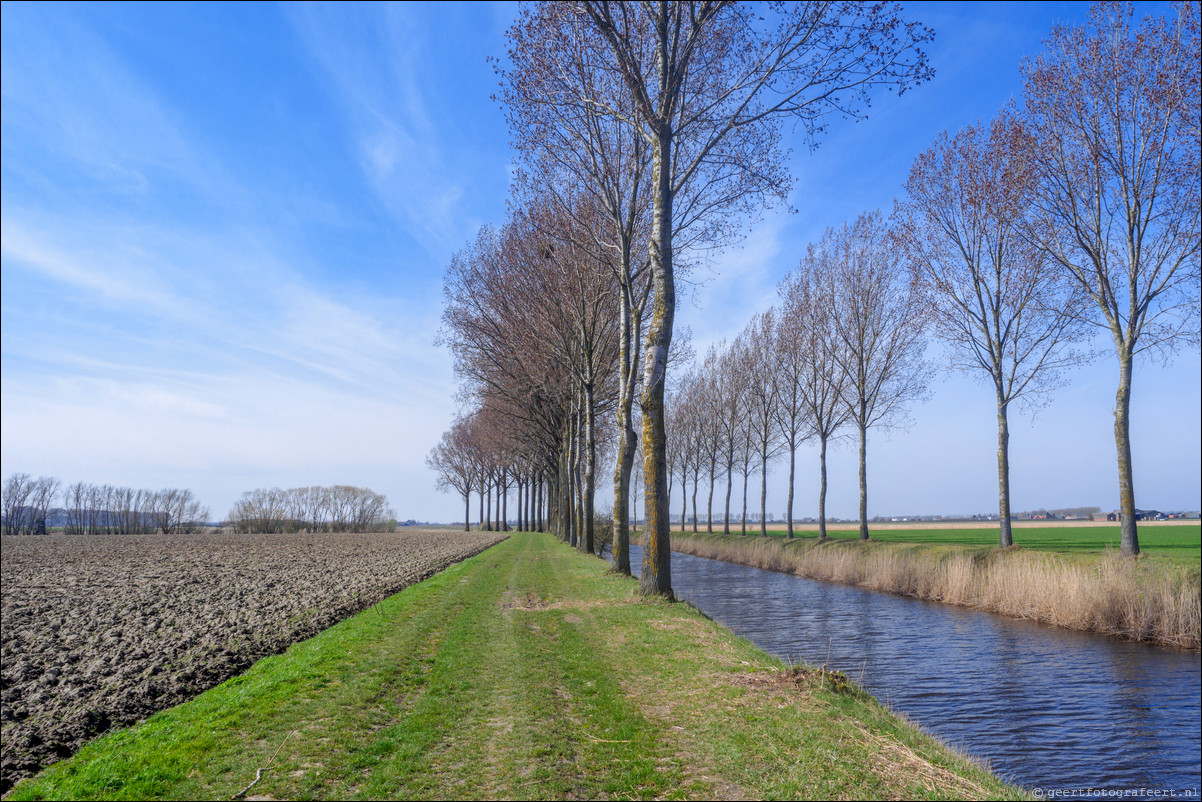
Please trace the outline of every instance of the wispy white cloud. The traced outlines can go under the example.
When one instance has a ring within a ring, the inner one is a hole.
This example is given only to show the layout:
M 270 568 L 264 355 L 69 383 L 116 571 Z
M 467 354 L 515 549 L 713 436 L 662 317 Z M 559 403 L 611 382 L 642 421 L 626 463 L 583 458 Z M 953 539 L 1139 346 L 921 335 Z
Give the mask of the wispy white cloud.
M 61 228 L 35 229 L 10 219 L 3 220 L 3 254 L 8 270 L 30 270 L 49 280 L 81 291 L 75 299 L 63 297 L 64 311 L 74 311 L 90 322 L 97 314 L 94 303 L 103 299 L 117 316 L 135 315 L 147 321 L 142 327 L 127 319 L 122 329 L 126 339 L 155 338 L 179 357 L 197 356 L 216 370 L 248 364 L 285 375 L 310 375 L 313 381 L 336 380 L 361 392 L 384 393 L 395 391 L 414 371 L 438 376 L 442 355 L 431 346 L 438 309 L 418 310 L 401 301 L 381 304 L 379 299 L 338 297 L 328 288 L 316 288 L 270 252 L 251 253 L 188 231 L 173 237 L 170 230 L 155 229 L 139 239 L 134 232 L 120 231 L 115 243 L 92 227 L 84 245 L 72 246 L 67 221 L 61 221 Z M 403 321 L 388 318 L 389 311 L 403 316 Z M 104 351 L 111 352 L 113 343 L 104 343 Z
M 24 8 L 12 23 L 20 35 L 6 36 L 2 55 L 5 140 L 18 140 L 23 148 L 39 148 L 48 156 L 44 163 L 60 170 L 68 166 L 93 185 L 118 194 L 143 194 L 157 182 L 181 182 L 213 196 L 228 196 L 232 183 L 216 161 L 205 157 L 182 131 L 178 112 L 122 61 L 104 41 L 70 16 Z M 22 153 L 19 169 L 28 171 L 40 169 Z M 41 177 L 61 190 L 63 175 Z
M 125 304 L 162 309 L 170 308 L 172 297 L 157 276 L 151 272 L 120 268 L 84 254 L 68 255 L 59 243 L 61 238 L 46 236 L 6 215 L 0 222 L 0 251 L 4 259 L 13 261 L 24 268 L 36 271 L 49 278 L 101 298 Z M 64 236 L 71 236 L 71 232 L 62 232 Z
M 782 277 L 779 267 L 792 261 L 782 255 L 786 244 L 782 237 L 789 223 L 788 212 L 769 213 L 743 240 L 719 254 L 710 265 L 698 266 L 683 282 L 682 302 L 679 308 L 678 319 L 692 330 L 694 349 L 700 357 L 709 346 L 723 340 L 729 342 L 740 333 L 754 315 L 767 309 L 776 303 L 776 287 Z M 718 307 L 724 310 L 721 314 L 713 314 Z
M 311 220 L 356 225 L 345 210 L 321 198 L 289 197 L 287 187 L 265 188 L 234 179 L 218 153 L 96 36 L 70 23 L 63 29 L 28 28 L 21 47 L 4 49 L 5 198 L 0 220 L 0 257 L 4 278 L 3 469 L 55 473 L 67 479 L 158 485 L 191 483 L 221 508 L 250 483 L 363 482 L 389 494 L 397 504 L 427 496 L 430 487 L 397 487 L 395 475 L 424 475 L 423 456 L 450 419 L 451 375 L 443 354 L 431 345 L 440 312 L 421 292 L 411 299 L 374 293 L 369 283 L 322 284 L 332 270 L 294 236 Z M 412 208 L 446 209 L 458 190 L 435 189 Z M 66 48 L 91 66 L 85 75 L 64 75 L 77 66 L 73 59 L 55 60 Z M 379 158 L 410 159 L 403 150 Z M 378 181 L 391 171 L 381 162 Z
M 417 17 L 431 12 L 417 3 L 365 7 L 349 14 L 342 7 L 310 5 L 289 8 L 290 17 L 299 36 L 346 109 L 365 182 L 380 202 L 432 257 L 442 258 L 463 244 L 470 232 L 482 222 L 473 216 L 472 189 L 481 179 L 470 167 L 480 143 L 469 152 L 464 150 L 465 137 L 452 120 L 442 119 L 443 105 L 461 103 L 461 98 L 437 98 L 435 86 L 445 91 L 445 82 L 430 79 L 439 57 Z M 491 186 L 498 178 L 488 175 L 486 183 Z M 362 42 L 371 40 L 376 47 L 363 47 Z M 486 97 L 473 98 L 472 102 L 488 102 Z M 487 150 L 501 143 L 490 142 Z

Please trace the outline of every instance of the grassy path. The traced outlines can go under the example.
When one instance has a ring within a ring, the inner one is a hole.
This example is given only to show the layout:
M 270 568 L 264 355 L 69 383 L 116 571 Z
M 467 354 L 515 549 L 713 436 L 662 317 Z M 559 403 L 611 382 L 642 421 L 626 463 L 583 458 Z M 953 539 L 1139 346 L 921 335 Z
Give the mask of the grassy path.
M 79 754 L 16 786 L 8 798 L 232 798 L 267 768 L 248 799 L 323 798 L 1016 798 L 1022 794 L 917 732 L 836 675 L 787 668 L 686 605 L 638 599 L 634 581 L 605 574 L 606 566 L 543 535 L 520 535 L 407 590 L 174 709 L 89 744 Z

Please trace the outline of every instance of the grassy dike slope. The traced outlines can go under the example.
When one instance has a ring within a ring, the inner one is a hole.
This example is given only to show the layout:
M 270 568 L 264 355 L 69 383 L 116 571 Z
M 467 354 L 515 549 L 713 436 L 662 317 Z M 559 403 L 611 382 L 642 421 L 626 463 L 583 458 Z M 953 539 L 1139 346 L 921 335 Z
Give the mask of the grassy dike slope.
M 264 798 L 1019 798 L 1023 795 L 895 717 L 840 676 L 789 668 L 686 605 L 637 598 L 635 581 L 606 574 L 606 564 L 578 553 L 547 535 L 521 534 L 404 591 L 196 698 L 127 730 L 106 736 L 14 788 L 8 798 L 232 798 L 255 779 L 257 768 L 268 767 L 247 798 Z

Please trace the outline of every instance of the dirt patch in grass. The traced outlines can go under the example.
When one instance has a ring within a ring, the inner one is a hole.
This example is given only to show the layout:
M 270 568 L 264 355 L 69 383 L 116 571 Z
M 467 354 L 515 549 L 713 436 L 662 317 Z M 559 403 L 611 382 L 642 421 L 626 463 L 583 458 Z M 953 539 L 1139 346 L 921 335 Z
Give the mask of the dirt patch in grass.
M 863 697 L 868 695 L 843 673 L 805 666 L 795 666 L 785 670 L 714 674 L 715 680 L 733 686 L 745 688 L 756 692 L 783 693 L 802 702 L 809 701 L 817 689 Z

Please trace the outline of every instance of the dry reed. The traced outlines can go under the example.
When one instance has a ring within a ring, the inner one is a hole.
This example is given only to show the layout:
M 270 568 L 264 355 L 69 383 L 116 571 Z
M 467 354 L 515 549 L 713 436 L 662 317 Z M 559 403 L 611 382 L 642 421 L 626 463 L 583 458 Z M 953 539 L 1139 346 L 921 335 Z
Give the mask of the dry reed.
M 1019 549 L 968 549 L 952 552 L 915 546 L 852 541 L 788 541 L 773 537 L 693 536 L 672 533 L 672 549 L 689 554 L 924 599 L 965 606 L 1074 629 L 1187 648 L 1199 648 L 1201 619 L 1199 578 L 1182 567 L 1136 560 L 1111 552 L 1095 560 L 1069 559 L 1057 554 Z

